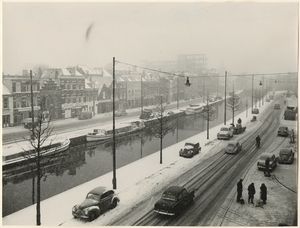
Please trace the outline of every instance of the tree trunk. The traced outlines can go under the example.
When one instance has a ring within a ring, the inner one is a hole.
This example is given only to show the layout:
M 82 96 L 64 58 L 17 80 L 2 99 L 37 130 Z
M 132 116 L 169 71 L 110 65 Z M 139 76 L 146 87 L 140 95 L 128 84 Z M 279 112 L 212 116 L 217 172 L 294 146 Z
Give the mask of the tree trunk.
M 41 224 L 41 220 L 40 205 L 40 201 L 41 187 L 40 189 L 41 181 L 41 175 L 40 158 L 40 148 L 38 148 L 37 167 L 37 200 L 36 213 L 37 211 L 36 218 L 36 223 L 37 221 L 36 225 L 40 226 Z
M 35 176 L 33 176 L 32 181 L 32 204 L 36 203 L 35 202 Z
M 209 117 L 208 115 L 207 124 L 207 139 L 209 139 Z

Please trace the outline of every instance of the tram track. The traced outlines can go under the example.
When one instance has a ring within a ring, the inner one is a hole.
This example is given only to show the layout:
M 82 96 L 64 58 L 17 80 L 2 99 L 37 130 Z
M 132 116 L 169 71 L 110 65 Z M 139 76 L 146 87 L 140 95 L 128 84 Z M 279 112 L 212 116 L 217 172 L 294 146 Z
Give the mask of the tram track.
M 279 111 L 272 111 L 267 117 L 265 122 L 262 123 L 257 129 L 246 135 L 241 135 L 240 142 L 242 142 L 243 147 L 241 152 L 235 155 L 229 155 L 224 153 L 224 150 L 222 150 L 212 156 L 203 163 L 200 163 L 191 170 L 183 174 L 180 179 L 185 179 L 185 182 L 182 182 L 182 186 L 184 186 L 188 189 L 195 189 L 195 199 L 194 204 L 177 217 L 169 217 L 156 214 L 152 210 L 146 212 L 140 217 L 130 224 L 125 225 L 146 226 L 164 226 L 205 225 L 209 225 L 209 221 L 221 202 L 223 202 L 231 190 L 237 178 L 240 178 L 242 173 L 249 171 L 250 165 L 254 163 L 263 148 L 267 147 L 271 140 L 269 140 L 277 129 L 279 125 Z M 255 138 L 259 134 L 264 137 L 260 148 L 256 148 L 255 143 Z M 228 205 L 223 214 L 225 217 L 230 209 L 230 205 Z M 231 204 L 235 202 L 235 199 L 231 199 Z M 158 199 L 160 194 L 153 197 Z M 121 224 L 120 221 L 116 224 Z M 109 225 L 116 225 L 114 223 Z

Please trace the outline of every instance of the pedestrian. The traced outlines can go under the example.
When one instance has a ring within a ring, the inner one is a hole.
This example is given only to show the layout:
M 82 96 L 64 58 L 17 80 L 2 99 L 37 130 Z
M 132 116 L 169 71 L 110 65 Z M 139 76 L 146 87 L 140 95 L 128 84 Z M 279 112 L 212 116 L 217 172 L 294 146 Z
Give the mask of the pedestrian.
M 239 204 L 242 196 L 243 186 L 242 182 L 243 180 L 243 179 L 240 179 L 237 184 L 237 201 Z
M 241 125 L 242 121 L 240 117 L 237 122 L 239 122 L 237 123 Z
M 263 182 L 260 188 L 260 198 L 263 202 L 263 204 L 266 204 L 267 198 L 267 188 Z
M 255 192 L 256 194 L 254 183 L 251 183 L 248 187 L 248 203 L 250 203 L 254 204 L 253 200 L 254 198 Z
M 265 176 L 269 176 L 268 177 L 270 176 L 269 170 L 269 166 L 270 160 L 268 157 L 265 162 L 265 168 L 264 172 Z

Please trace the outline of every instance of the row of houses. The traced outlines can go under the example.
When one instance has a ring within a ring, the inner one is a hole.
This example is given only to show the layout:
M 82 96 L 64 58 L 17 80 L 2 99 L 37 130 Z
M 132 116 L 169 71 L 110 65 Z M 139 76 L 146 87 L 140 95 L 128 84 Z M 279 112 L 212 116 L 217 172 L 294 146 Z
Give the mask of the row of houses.
M 77 118 L 82 111 L 89 111 L 98 114 L 112 111 L 113 101 L 113 78 L 111 74 L 103 68 L 97 68 L 91 69 L 85 66 L 78 65 L 74 67 L 62 68 L 52 68 L 41 70 L 31 78 L 29 72 L 24 70 L 22 75 L 3 75 L 2 85 L 3 107 L 2 118 L 3 127 L 13 126 L 22 124 L 24 119 L 32 117 L 31 98 L 34 110 L 40 110 L 40 101 L 43 100 L 45 111 L 45 115 L 50 115 L 52 119 Z M 121 70 L 115 72 L 115 105 L 116 109 L 128 109 L 143 106 L 154 105 L 156 96 L 164 96 L 166 102 L 170 102 L 178 100 L 186 100 L 201 97 L 203 92 L 203 85 L 205 78 L 195 75 L 188 74 L 183 72 L 171 74 L 165 74 L 142 71 L 144 72 L 128 71 Z M 190 76 L 191 87 L 185 86 L 187 76 Z M 31 84 L 33 92 L 31 97 Z

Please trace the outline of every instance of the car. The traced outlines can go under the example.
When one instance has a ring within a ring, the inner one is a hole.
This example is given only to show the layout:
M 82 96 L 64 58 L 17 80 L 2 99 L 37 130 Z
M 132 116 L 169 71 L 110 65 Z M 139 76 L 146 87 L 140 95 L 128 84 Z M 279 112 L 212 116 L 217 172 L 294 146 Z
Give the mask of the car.
M 171 186 L 164 191 L 161 198 L 155 203 L 154 208 L 154 212 L 165 215 L 172 216 L 176 216 L 181 212 L 187 207 L 193 203 L 195 196 L 195 190 L 189 191 L 185 188 L 181 186 Z
M 127 114 L 126 110 L 124 109 L 119 109 L 121 110 L 117 110 L 115 113 L 116 118 L 117 117 L 126 116 Z
M 233 137 L 234 126 L 230 125 L 231 126 L 225 126 L 221 127 L 221 128 L 218 134 L 217 133 L 217 138 L 220 139 L 228 139 L 228 140 L 232 137 Z
M 269 164 L 269 171 L 271 171 L 275 169 L 277 165 L 277 159 L 275 155 L 271 153 L 262 153 L 257 163 L 257 166 L 259 170 L 261 170 L 259 169 L 265 170 L 265 164 L 268 157 L 270 161 Z
M 253 109 L 252 114 L 259 114 L 259 109 Z
M 294 153 L 292 149 L 286 148 L 284 148 L 280 150 L 278 159 L 278 163 L 281 164 L 292 164 L 294 159 Z
M 230 141 L 232 142 L 228 142 L 225 150 L 225 153 L 231 154 L 235 154 L 241 151 L 242 150 L 242 146 L 239 141 Z
M 184 146 L 184 148 L 179 151 L 179 156 L 188 158 L 192 158 L 195 155 L 200 153 L 198 152 L 202 150 L 201 149 L 199 142 L 197 143 L 192 143 L 186 142 Z
M 153 110 L 151 109 L 143 109 L 141 116 L 140 114 L 140 119 L 145 119 L 146 120 L 150 119 L 154 117 Z
M 75 205 L 72 209 L 72 215 L 76 218 L 89 219 L 87 220 L 92 221 L 98 217 L 103 212 L 109 209 L 115 208 L 120 200 L 118 196 L 115 194 L 114 190 L 101 186 L 95 188 L 88 193 L 85 199 L 81 204 Z
M 274 107 L 274 109 L 280 109 L 280 104 L 275 104 Z
M 277 135 L 280 136 L 282 136 L 287 137 L 289 134 L 289 130 L 287 126 L 280 126 L 278 130 L 278 131 Z

